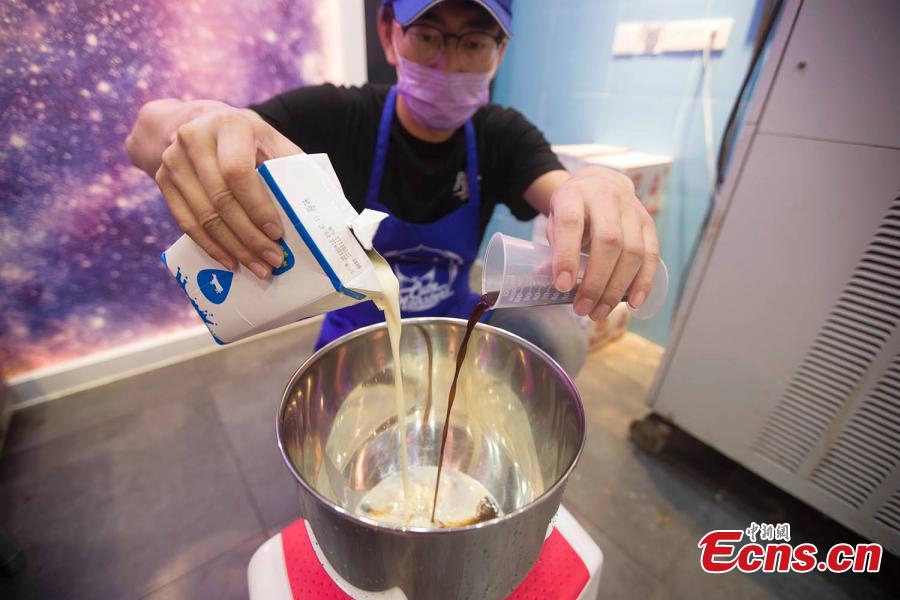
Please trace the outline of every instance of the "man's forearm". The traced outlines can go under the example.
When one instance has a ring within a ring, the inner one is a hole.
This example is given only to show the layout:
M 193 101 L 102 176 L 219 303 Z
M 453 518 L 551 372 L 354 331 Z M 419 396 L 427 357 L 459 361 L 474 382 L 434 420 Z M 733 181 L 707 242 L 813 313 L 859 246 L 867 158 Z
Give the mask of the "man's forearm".
M 186 101 L 175 99 L 162 99 L 149 102 L 141 108 L 132 130 L 124 143 L 131 162 L 153 178 L 160 167 L 162 153 L 172 142 L 179 127 L 195 118 L 203 112 L 228 108 L 225 104 L 215 101 L 206 100 Z
M 554 192 L 572 177 L 566 170 L 553 170 L 542 175 L 532 182 L 525 192 L 524 197 L 526 201 L 542 214 L 548 215 L 551 207 L 551 200 Z

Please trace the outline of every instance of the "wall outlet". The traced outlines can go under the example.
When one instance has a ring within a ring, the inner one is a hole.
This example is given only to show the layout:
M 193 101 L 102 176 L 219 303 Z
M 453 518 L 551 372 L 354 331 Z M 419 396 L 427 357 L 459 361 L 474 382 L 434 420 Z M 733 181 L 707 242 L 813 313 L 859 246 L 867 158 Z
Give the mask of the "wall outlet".
M 614 56 L 650 54 L 656 53 L 656 47 L 663 22 L 624 22 L 617 25 L 614 38 L 612 51 Z
M 711 51 L 720 51 L 725 49 L 734 23 L 734 18 L 716 18 L 712 19 L 680 20 L 672 21 L 621 22 L 617 25 L 612 50 L 613 56 L 656 54 L 667 52 L 684 52 L 701 51 L 711 42 Z
M 710 50 L 715 51 L 725 50 L 734 22 L 734 18 L 718 18 L 716 19 L 682 20 L 666 22 L 662 29 L 657 47 L 657 52 L 682 52 L 701 51 L 711 43 Z

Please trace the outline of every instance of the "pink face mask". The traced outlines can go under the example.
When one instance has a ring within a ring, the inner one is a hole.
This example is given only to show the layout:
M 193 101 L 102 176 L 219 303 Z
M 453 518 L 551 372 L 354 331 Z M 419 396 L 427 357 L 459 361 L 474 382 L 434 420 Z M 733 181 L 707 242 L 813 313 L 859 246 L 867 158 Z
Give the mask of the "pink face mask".
M 448 73 L 443 70 L 427 67 L 403 58 L 396 52 L 399 61 L 397 88 L 413 117 L 427 128 L 440 131 L 451 131 L 460 127 L 471 118 L 478 108 L 489 102 L 489 85 L 494 72 L 478 73 Z

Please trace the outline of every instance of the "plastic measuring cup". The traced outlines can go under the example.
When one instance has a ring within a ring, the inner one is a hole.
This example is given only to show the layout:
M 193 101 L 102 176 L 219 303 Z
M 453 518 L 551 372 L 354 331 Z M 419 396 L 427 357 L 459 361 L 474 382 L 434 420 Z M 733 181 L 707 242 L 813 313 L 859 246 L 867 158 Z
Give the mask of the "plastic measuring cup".
M 568 292 L 560 292 L 555 288 L 552 271 L 552 252 L 549 246 L 496 232 L 490 239 L 485 253 L 482 280 L 482 293 L 499 292 L 493 307 L 498 308 L 572 303 L 585 271 L 588 255 L 582 253 L 575 286 Z M 668 271 L 661 259 L 650 292 L 641 307 L 636 308 L 626 305 L 633 317 L 646 320 L 656 315 L 663 306 L 668 290 Z

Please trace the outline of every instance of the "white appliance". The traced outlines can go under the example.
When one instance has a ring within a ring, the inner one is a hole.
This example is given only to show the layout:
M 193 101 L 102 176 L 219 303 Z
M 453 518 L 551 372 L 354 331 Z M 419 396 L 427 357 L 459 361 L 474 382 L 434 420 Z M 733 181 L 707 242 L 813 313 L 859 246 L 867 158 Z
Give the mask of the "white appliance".
M 860 534 L 900 554 L 900 254 L 900 26 L 900 1 L 881 0 L 858 3 L 842 0 L 793 0 L 786 2 L 767 53 L 675 319 L 667 350 L 648 401 L 655 416 L 635 424 L 633 432 L 648 445 L 661 440 L 667 420 Z

